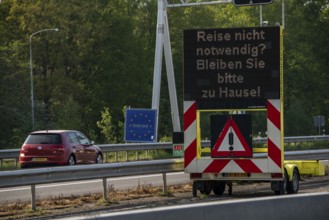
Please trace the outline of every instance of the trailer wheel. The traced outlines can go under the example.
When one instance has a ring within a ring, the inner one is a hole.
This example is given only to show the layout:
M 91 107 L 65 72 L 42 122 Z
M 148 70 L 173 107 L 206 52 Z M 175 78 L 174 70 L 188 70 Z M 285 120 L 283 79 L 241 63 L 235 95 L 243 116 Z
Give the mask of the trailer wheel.
M 275 184 L 279 184 L 277 185 L 278 189 L 274 190 L 274 193 L 277 195 L 283 195 L 285 192 L 285 180 L 283 181 L 279 181 Z
M 299 186 L 299 181 L 300 177 L 299 176 L 299 172 L 297 168 L 294 168 L 292 176 L 292 181 L 288 181 L 287 184 L 287 193 L 290 194 L 294 194 L 298 192 Z
M 212 189 L 212 185 L 210 181 L 205 181 L 204 184 L 203 189 L 200 189 L 200 193 L 205 195 L 209 195 L 211 193 Z
M 224 182 L 217 182 L 215 186 L 214 184 L 213 191 L 215 195 L 223 195 L 224 191 L 225 191 L 225 187 L 226 183 Z
M 286 192 L 287 188 L 287 187 L 289 179 L 288 173 L 286 169 L 284 169 L 284 189 Z
M 192 192 L 193 197 L 196 197 L 197 195 L 197 189 L 195 181 L 194 183 L 193 181 Z

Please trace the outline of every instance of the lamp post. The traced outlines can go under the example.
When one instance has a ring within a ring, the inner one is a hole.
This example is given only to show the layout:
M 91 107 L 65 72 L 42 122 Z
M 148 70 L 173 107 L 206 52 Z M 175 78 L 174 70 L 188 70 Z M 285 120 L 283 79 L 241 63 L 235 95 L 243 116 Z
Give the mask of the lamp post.
M 32 55 L 32 37 L 37 34 L 40 33 L 48 31 L 54 31 L 58 32 L 60 30 L 57 28 L 53 28 L 55 29 L 46 29 L 40 30 L 31 34 L 29 38 L 30 60 L 30 71 L 31 95 L 31 105 L 32 123 L 32 130 L 34 130 L 35 119 L 34 116 L 34 103 L 33 80 L 33 72 Z

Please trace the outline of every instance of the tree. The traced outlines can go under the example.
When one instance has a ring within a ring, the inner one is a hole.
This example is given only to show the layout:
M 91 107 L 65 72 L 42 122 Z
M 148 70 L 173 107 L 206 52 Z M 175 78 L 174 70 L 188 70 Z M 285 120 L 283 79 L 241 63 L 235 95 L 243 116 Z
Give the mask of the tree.
M 286 88 L 285 99 L 288 104 L 288 111 L 295 107 L 294 103 L 296 99 L 300 100 L 299 103 L 303 103 L 302 107 L 308 119 L 310 123 L 315 115 L 323 115 L 328 118 L 329 109 L 325 103 L 328 103 L 328 94 L 324 92 L 329 85 L 328 73 L 329 69 L 328 62 L 328 38 L 329 30 L 324 26 L 328 25 L 328 17 L 327 17 L 329 1 L 325 0 L 315 1 L 297 1 L 293 0 L 288 3 L 287 13 L 289 16 L 287 20 L 287 26 L 285 32 L 285 47 L 286 79 L 285 77 Z M 303 126 L 307 127 L 301 120 L 295 124 L 296 127 Z M 308 133 L 314 133 L 312 128 Z
M 302 100 L 299 99 L 295 99 L 285 113 L 285 118 L 284 122 L 285 128 L 285 135 L 290 136 L 303 136 L 308 135 L 312 132 L 313 132 L 314 128 L 312 124 L 312 119 L 313 121 L 312 115 L 309 115 L 304 107 L 305 105 Z
M 20 147 L 27 134 L 31 124 L 31 118 L 30 107 L 26 108 L 25 106 L 30 106 L 29 99 L 29 92 L 28 87 L 29 83 L 28 79 L 28 71 L 24 71 L 23 67 L 27 66 L 27 61 L 22 63 L 22 52 L 25 44 L 21 41 L 22 35 L 18 29 L 17 23 L 7 19 L 11 8 L 9 3 L 4 2 L 0 4 L 0 83 L 0 92 L 1 96 L 0 103 L 0 128 L 2 131 L 0 135 L 0 148 L 16 148 Z
M 106 140 L 103 130 L 97 124 L 100 113 L 106 113 L 106 106 L 112 106 L 107 117 L 111 117 L 111 133 L 119 143 L 123 140 L 123 105 L 135 108 L 150 108 L 151 104 L 157 12 L 157 0 L 100 0 L 96 1 L 78 0 L 63 1 L 53 0 L 3 0 L 0 6 L 0 92 L 2 96 L 0 100 L 0 127 L 3 131 L 0 135 L 1 147 L 18 147 L 31 130 L 31 107 L 29 67 L 29 36 L 36 31 L 48 28 L 60 28 L 59 32 L 38 34 L 33 37 L 33 62 L 37 129 L 63 128 L 80 130 L 88 135 L 96 138 L 95 142 L 102 142 Z M 328 29 L 329 19 L 328 0 L 286 0 L 286 27 L 284 31 L 284 56 L 286 119 L 287 124 L 286 135 L 298 133 L 307 135 L 312 133 L 310 124 L 314 115 L 323 115 L 329 119 L 329 94 L 324 92 L 329 85 L 328 73 L 329 69 Z M 231 4 L 175 8 L 167 8 L 179 107 L 182 120 L 183 88 L 183 70 L 182 37 L 184 29 L 195 28 L 225 28 L 232 27 L 259 26 L 259 7 L 235 7 Z M 170 105 L 164 64 L 160 106 L 160 116 L 158 137 L 171 136 L 172 127 Z M 281 19 L 281 1 L 275 1 L 270 5 L 263 6 L 263 18 L 273 24 Z M 261 124 L 254 123 L 258 130 L 262 129 Z M 299 127 L 295 131 L 292 126 Z
M 97 126 L 101 129 L 101 133 L 104 135 L 106 144 L 107 143 L 117 143 L 118 140 L 117 139 L 115 132 L 115 126 L 112 121 L 112 117 L 111 115 L 108 107 L 106 107 L 101 113 L 101 117 L 102 117 L 101 121 L 97 121 Z

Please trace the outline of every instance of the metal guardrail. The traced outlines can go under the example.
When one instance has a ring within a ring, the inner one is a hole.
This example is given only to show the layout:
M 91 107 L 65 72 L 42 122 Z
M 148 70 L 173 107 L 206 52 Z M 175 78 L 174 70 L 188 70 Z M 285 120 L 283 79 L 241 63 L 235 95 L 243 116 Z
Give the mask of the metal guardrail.
M 20 151 L 20 149 L 13 149 L 11 150 L 1 150 L 0 153 L 0 159 L 7 159 L 14 158 L 18 158 Z
M 5 187 L 12 187 L 36 184 L 43 184 L 60 182 L 75 181 L 93 179 L 98 179 L 146 174 L 165 173 L 179 171 L 183 171 L 183 159 L 170 159 L 166 160 L 140 161 L 133 162 L 101 164 L 85 165 L 67 166 L 32 169 L 28 169 L 9 171 L 4 171 L 0 172 L 0 188 Z
M 93 179 L 99 179 L 106 178 L 127 176 L 144 174 L 165 173 L 170 172 L 183 171 L 183 158 L 177 159 L 156 160 L 144 161 L 140 161 L 117 163 L 100 164 L 86 165 L 66 166 L 32 169 L 28 169 L 9 171 L 4 171 L 0 172 L 0 188 L 7 187 L 24 186 L 34 184 L 43 184 L 59 182 L 74 181 Z M 329 149 L 324 150 L 315 150 L 297 151 L 285 152 L 285 160 L 324 160 L 329 159 Z M 265 157 L 268 155 L 264 153 L 254 154 L 255 158 Z
M 166 183 L 166 173 L 171 172 L 183 171 L 183 159 L 169 159 L 167 160 L 139 161 L 135 162 L 115 163 L 103 164 L 87 165 L 69 166 L 34 169 L 29 169 L 10 171 L 6 171 L 0 172 L 0 188 L 31 185 L 32 209 L 36 210 L 35 185 L 38 184 L 44 184 L 49 183 L 73 181 L 93 179 L 103 179 L 103 195 L 105 200 L 108 200 L 107 195 L 107 178 L 137 175 L 144 174 L 148 174 L 163 173 L 164 189 L 165 193 L 167 188 Z M 284 158 L 289 159 L 328 159 L 329 157 L 329 149 L 327 150 L 316 150 L 308 151 L 286 152 Z M 257 154 L 256 157 L 265 156 L 267 155 Z
M 99 146 L 101 148 L 103 152 L 107 153 L 111 152 L 130 151 L 152 150 L 168 149 L 172 149 L 172 143 L 170 142 L 160 142 L 156 143 L 137 143 L 117 144 L 100 144 L 96 145 Z
M 35 184 L 42 184 L 59 182 L 106 178 L 145 174 L 163 173 L 179 171 L 183 171 L 183 158 L 177 159 L 158 160 L 140 161 L 117 163 L 99 164 L 55 167 L 32 169 L 28 169 L 9 171 L 4 171 L 0 172 L 0 187 L 11 187 Z M 329 149 L 317 150 L 295 151 L 285 152 L 285 160 L 324 160 L 329 159 Z M 254 155 L 255 158 L 265 157 L 268 155 L 264 153 L 259 153 Z
M 30 185 L 31 187 L 31 202 L 32 210 L 36 210 L 36 192 L 35 185 L 59 182 L 76 181 L 94 179 L 103 179 L 103 196 L 106 201 L 109 199 L 107 194 L 108 190 L 107 178 L 137 175 L 163 173 L 164 190 L 165 194 L 167 192 L 166 173 L 170 172 L 183 171 L 183 159 L 168 159 L 170 160 L 143 161 L 120 163 L 99 164 L 91 165 L 85 165 L 69 166 L 34 169 L 29 169 L 10 171 L 6 171 L 0 172 L 0 188 L 5 187 L 10 187 Z
M 288 151 L 284 153 L 284 159 L 287 160 L 328 160 L 329 158 L 329 149 L 324 149 L 320 150 L 313 150 L 295 151 Z
M 160 142 L 158 143 L 139 143 L 117 144 L 102 144 L 96 145 L 101 148 L 104 153 L 117 152 L 133 151 L 152 150 L 156 150 L 163 149 L 172 150 L 172 142 Z M 329 141 L 329 135 L 325 135 L 321 136 L 303 136 L 289 137 L 285 137 L 284 142 L 287 143 L 311 142 L 320 141 Z M 19 156 L 20 149 L 11 149 L 13 150 L 7 149 L 9 150 L 0 150 L 0 163 L 2 159 L 17 159 Z M 253 143 L 264 144 L 267 142 L 267 138 L 254 138 Z M 201 142 L 202 147 L 210 147 L 210 140 Z
M 293 151 L 288 151 L 284 152 L 284 160 L 328 160 L 329 158 L 329 149 L 322 149 L 320 150 L 311 150 Z M 267 157 L 267 153 L 257 153 L 252 156 L 255 158 L 262 158 Z
M 285 137 L 284 139 L 284 143 L 292 143 L 309 142 L 325 141 L 329 141 L 329 135 L 320 135 L 316 136 L 303 136 Z M 265 144 L 267 142 L 267 138 L 254 138 L 253 141 L 254 143 L 258 143 Z

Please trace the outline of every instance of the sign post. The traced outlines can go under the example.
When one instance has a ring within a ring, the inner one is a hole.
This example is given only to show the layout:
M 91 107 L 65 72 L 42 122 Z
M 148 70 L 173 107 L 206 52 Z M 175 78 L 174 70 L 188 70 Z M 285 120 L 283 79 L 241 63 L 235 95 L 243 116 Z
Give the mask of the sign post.
M 176 157 L 183 157 L 184 155 L 184 132 L 173 132 L 173 156 Z
M 321 134 L 321 127 L 325 126 L 325 120 L 324 116 L 314 116 L 314 124 L 316 128 L 317 126 L 319 133 L 320 136 Z

